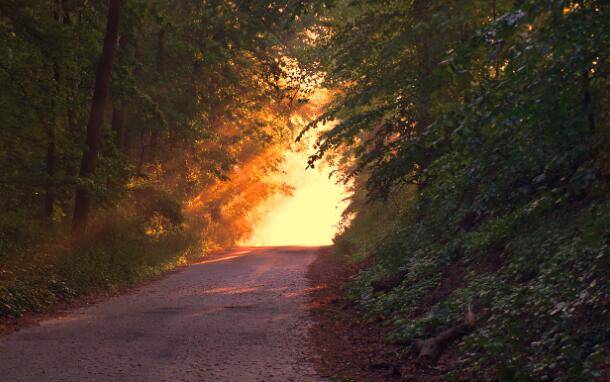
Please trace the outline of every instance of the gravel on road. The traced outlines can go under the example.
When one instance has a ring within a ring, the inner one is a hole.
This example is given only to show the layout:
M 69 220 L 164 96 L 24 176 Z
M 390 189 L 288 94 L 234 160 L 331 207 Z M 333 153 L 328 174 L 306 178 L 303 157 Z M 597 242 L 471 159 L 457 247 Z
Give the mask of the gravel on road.
M 24 329 L 0 339 L 0 380 L 9 382 L 44 381 L 104 381 L 153 382 L 157 381 L 314 382 L 323 380 L 315 371 L 309 360 L 308 330 L 310 323 L 306 306 L 308 283 L 306 276 L 307 268 L 316 257 L 318 248 L 279 247 L 275 248 L 238 248 L 219 257 L 189 266 L 181 271 L 120 296 L 113 297 L 92 306 L 76 309 L 56 318 L 44 321 L 37 326 Z

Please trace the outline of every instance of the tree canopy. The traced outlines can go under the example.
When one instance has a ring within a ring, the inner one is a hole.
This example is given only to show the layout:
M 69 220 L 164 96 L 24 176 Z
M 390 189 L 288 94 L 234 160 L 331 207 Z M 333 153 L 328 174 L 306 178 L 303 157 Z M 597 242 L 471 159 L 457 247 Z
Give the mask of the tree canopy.
M 284 151 L 291 146 L 298 127 L 289 117 L 302 105 L 295 101 L 308 85 L 291 50 L 297 33 L 306 23 L 305 12 L 314 11 L 319 5 L 304 1 L 253 2 L 208 0 L 202 1 L 112 0 L 108 1 L 50 0 L 23 1 L 1 0 L 0 5 L 0 205 L 0 263 L 7 271 L 0 274 L 0 315 L 38 309 L 56 299 L 138 279 L 219 247 L 230 246 L 250 235 L 257 218 L 256 207 L 271 196 L 292 191 L 277 175 Z
M 345 215 L 343 232 L 336 238 L 337 251 L 352 258 L 373 257 L 375 265 L 362 272 L 353 286 L 353 294 L 373 317 L 380 316 L 393 331 L 393 340 L 414 346 L 460 323 L 468 306 L 480 317 L 479 327 L 460 344 L 464 359 L 441 372 L 466 375 L 468 380 L 528 381 L 533 380 L 593 380 L 601 375 L 608 351 L 602 317 L 607 314 L 608 239 L 610 232 L 608 191 L 610 139 L 608 120 L 609 11 L 607 1 L 537 1 L 533 0 L 455 1 L 390 0 L 386 1 L 338 1 L 310 28 L 311 46 L 303 52 L 304 62 L 322 73 L 323 85 L 337 93 L 332 105 L 305 130 L 333 120 L 333 128 L 322 133 L 310 165 L 324 157 L 334 158 L 346 182 L 352 179 L 355 195 Z M 374 286 L 388 284 L 390 280 L 398 281 L 382 291 Z
M 608 249 L 610 234 L 610 148 L 608 63 L 610 34 L 607 0 L 176 0 L 0 0 L 0 281 L 0 316 L 18 315 L 73 296 L 150 277 L 215 248 L 231 246 L 252 233 L 257 206 L 274 195 L 292 191 L 281 179 L 280 166 L 285 149 L 322 125 L 309 167 L 328 159 L 353 193 L 334 247 L 337 253 L 352 260 L 371 259 L 350 285 L 350 295 L 370 318 L 383 321 L 394 341 L 417 351 L 458 327 L 457 355 L 432 371 L 450 379 L 520 381 L 597 381 L 608 371 Z M 320 114 L 311 100 L 323 92 L 331 97 Z M 478 317 L 464 324 L 464 313 Z

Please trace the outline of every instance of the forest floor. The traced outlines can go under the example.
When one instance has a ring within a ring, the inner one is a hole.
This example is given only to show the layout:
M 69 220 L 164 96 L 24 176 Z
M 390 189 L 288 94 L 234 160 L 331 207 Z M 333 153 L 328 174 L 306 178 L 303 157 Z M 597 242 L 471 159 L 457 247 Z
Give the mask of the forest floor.
M 322 380 L 312 365 L 308 334 L 310 323 L 307 310 L 308 294 L 307 269 L 316 257 L 317 248 L 283 247 L 279 248 L 241 248 L 188 267 L 123 294 L 53 316 L 0 338 L 0 374 L 8 381 L 241 381 L 313 382 Z
M 457 356 L 453 351 L 447 351 L 436 366 L 431 368 L 418 368 L 415 355 L 406 348 L 388 343 L 386 339 L 390 329 L 381 325 L 382 317 L 370 318 L 355 304 L 347 297 L 345 287 L 356 273 L 367 265 L 366 262 L 353 264 L 343 262 L 333 257 L 329 250 L 321 250 L 320 254 L 310 267 L 308 277 L 312 286 L 310 294 L 311 313 L 314 323 L 310 330 L 315 355 L 314 362 L 319 373 L 332 381 L 385 382 L 398 381 L 421 382 L 434 382 L 443 381 L 443 376 L 454 362 Z

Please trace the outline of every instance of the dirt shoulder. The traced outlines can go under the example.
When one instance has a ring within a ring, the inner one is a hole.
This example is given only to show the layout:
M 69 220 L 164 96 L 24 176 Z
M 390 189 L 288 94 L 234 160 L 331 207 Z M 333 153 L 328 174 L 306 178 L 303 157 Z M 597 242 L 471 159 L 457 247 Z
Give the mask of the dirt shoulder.
M 396 345 L 386 342 L 390 329 L 383 326 L 383 318 L 365 320 L 365 312 L 346 298 L 345 288 L 351 279 L 366 264 L 348 265 L 333 259 L 329 249 L 324 249 L 310 267 L 308 275 L 312 287 L 310 292 L 312 324 L 310 334 L 315 354 L 314 363 L 319 373 L 333 381 L 379 382 L 384 381 L 434 382 L 445 381 L 444 377 L 455 365 L 459 355 L 450 348 L 434 367 L 419 367 L 416 354 L 404 346 Z M 477 380 L 471 377 L 456 377 L 455 381 L 464 381 Z
M 311 285 L 311 312 L 313 324 L 310 332 L 315 354 L 315 364 L 320 374 L 334 381 L 402 381 L 400 368 L 403 349 L 386 343 L 384 339 L 387 334 L 386 329 L 381 326 L 380 322 L 365 322 L 363 312 L 346 298 L 344 287 L 349 280 L 362 267 L 358 265 L 347 265 L 334 260 L 330 254 L 330 249 L 321 250 L 319 256 L 310 267 L 308 274 Z

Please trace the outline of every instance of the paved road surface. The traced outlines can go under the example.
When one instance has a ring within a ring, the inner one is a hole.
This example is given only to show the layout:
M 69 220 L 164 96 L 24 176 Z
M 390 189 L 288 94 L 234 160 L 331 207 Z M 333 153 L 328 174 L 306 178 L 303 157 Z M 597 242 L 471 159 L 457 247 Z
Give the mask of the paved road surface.
M 304 306 L 307 283 L 305 275 L 308 265 L 315 259 L 316 248 L 247 248 L 237 249 L 219 258 L 191 266 L 177 273 L 122 296 L 115 297 L 95 305 L 79 309 L 0 339 L 0 381 L 123 381 L 127 382 L 182 381 L 229 381 L 234 382 L 269 381 L 320 381 L 306 357 L 307 325 L 307 312 Z

